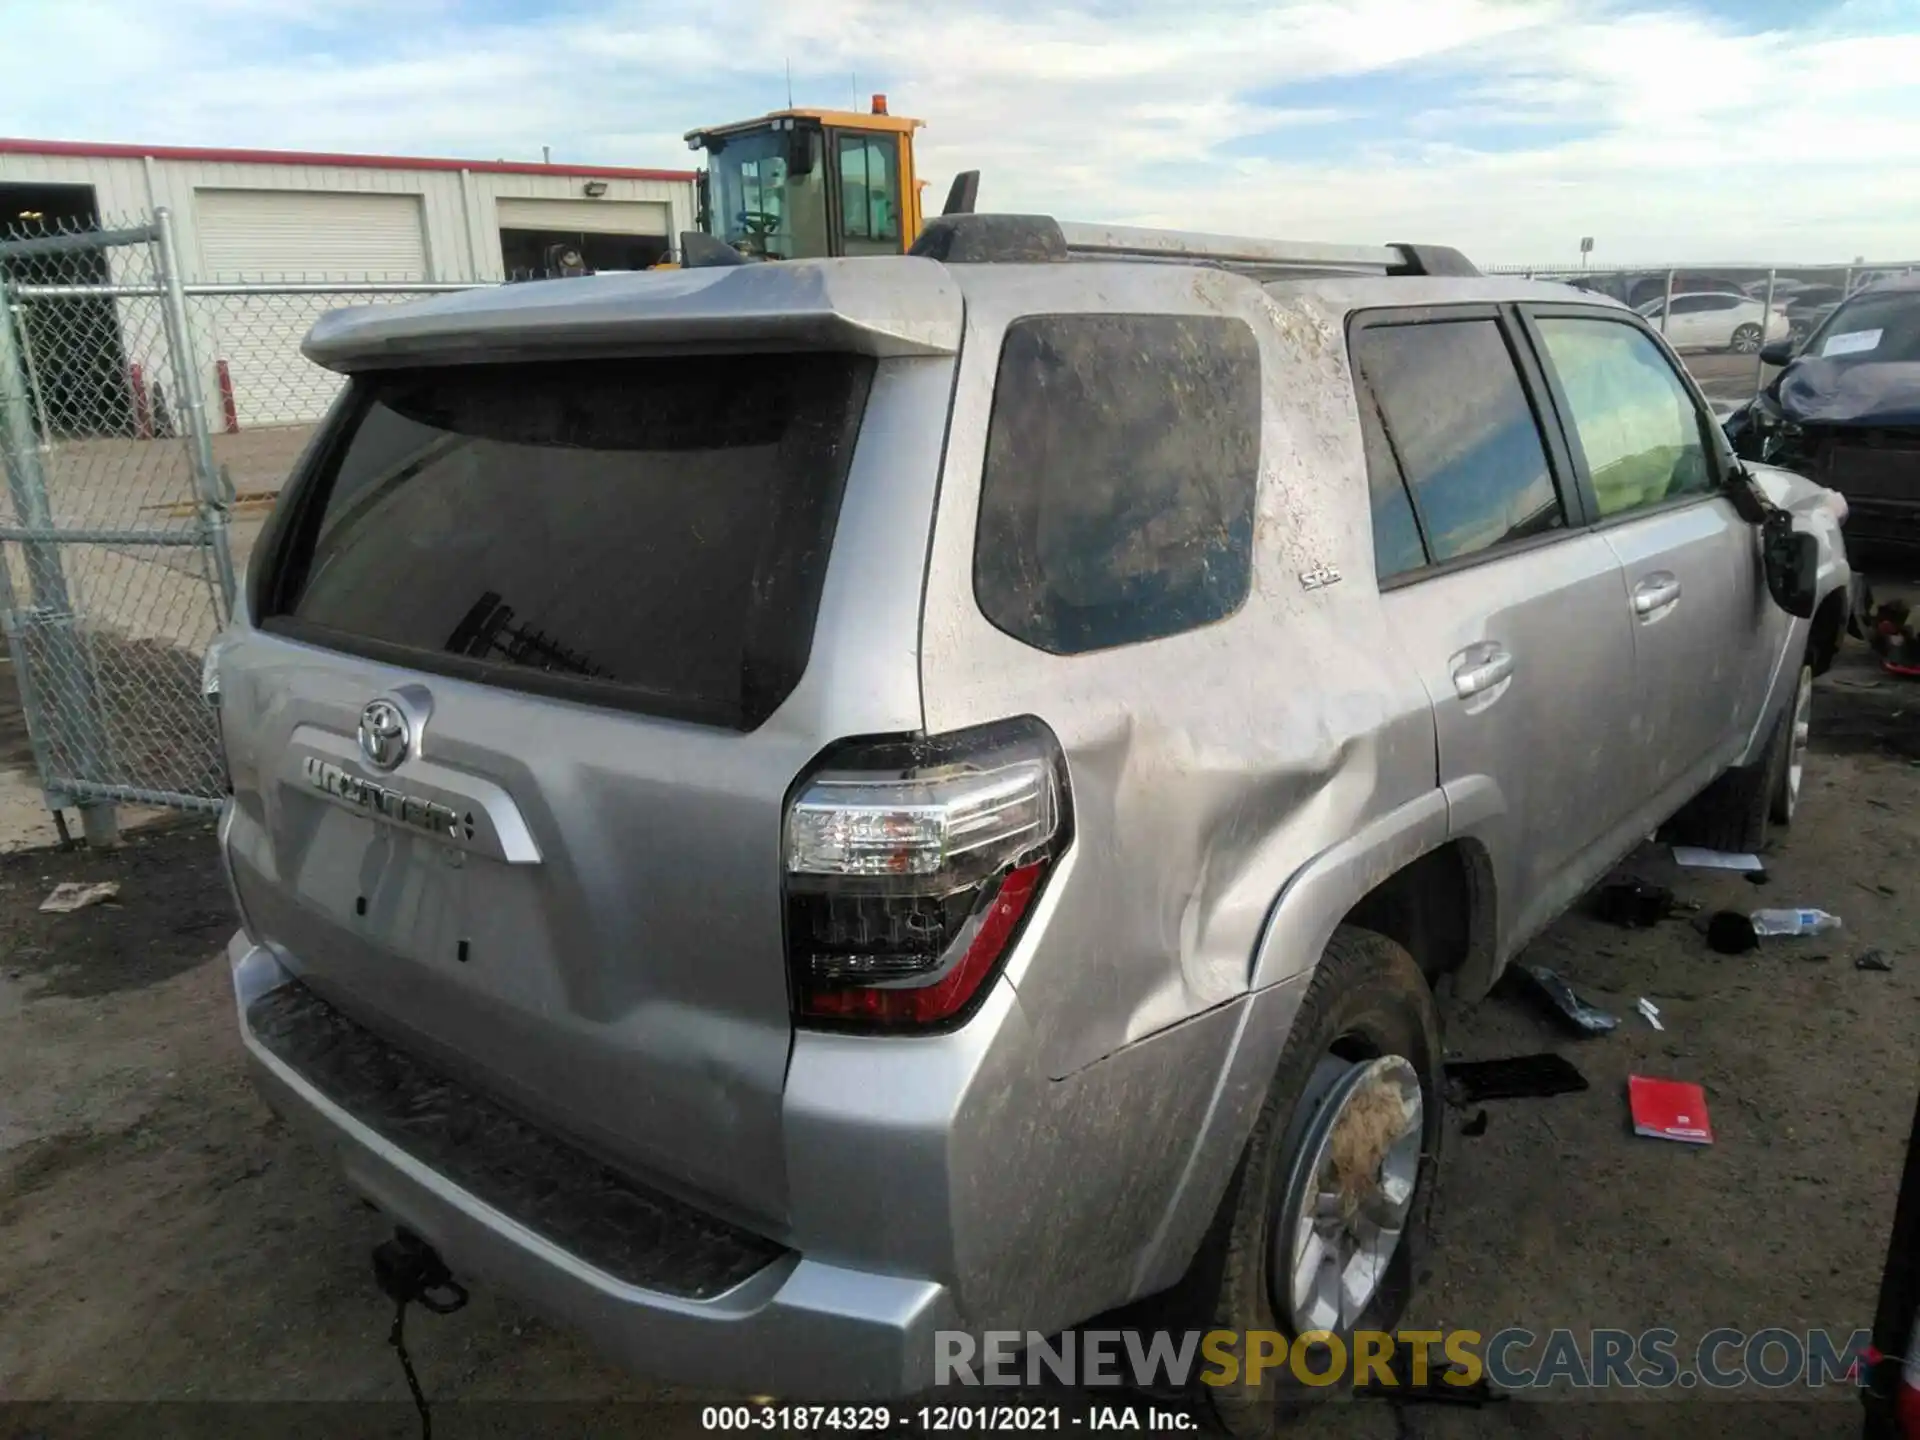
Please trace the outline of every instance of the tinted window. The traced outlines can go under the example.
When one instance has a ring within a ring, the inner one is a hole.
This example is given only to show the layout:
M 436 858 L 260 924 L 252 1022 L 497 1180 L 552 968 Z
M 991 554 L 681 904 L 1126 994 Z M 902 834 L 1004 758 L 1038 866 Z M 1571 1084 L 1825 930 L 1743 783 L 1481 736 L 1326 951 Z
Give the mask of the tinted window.
M 1731 296 L 1714 296 L 1708 298 L 1708 302 L 1701 308 L 1706 311 L 1723 312 L 1731 310 L 1744 303 L 1739 297 Z
M 1698 313 L 1717 308 L 1711 297 L 1701 296 L 1683 296 L 1674 298 L 1671 312 L 1675 315 Z
M 350 430 L 308 492 L 275 588 L 278 610 L 351 650 L 357 641 L 400 650 L 408 662 L 533 688 L 582 687 L 633 707 L 750 728 L 785 698 L 804 668 L 844 478 L 872 367 L 866 359 L 810 354 L 474 366 L 395 372 L 356 379 Z
M 1362 370 L 1378 399 L 1392 446 L 1411 486 L 1434 562 L 1441 562 L 1564 526 L 1565 517 L 1533 414 L 1499 325 L 1489 318 L 1428 324 L 1368 326 L 1355 335 L 1355 349 Z
M 1002 350 L 990 422 L 974 563 L 976 601 L 992 624 L 1027 643 L 1055 653 L 1076 653 L 1167 636 L 1218 620 L 1240 607 L 1249 592 L 1260 422 L 1260 371 L 1255 337 L 1243 322 L 1215 317 L 1074 315 L 1030 317 L 1009 326 Z
M 893 174 L 898 148 L 894 136 L 841 136 L 838 142 L 843 233 L 849 240 L 899 240 L 897 185 Z
M 1678 496 L 1710 490 L 1715 482 L 1702 434 L 1699 414 L 1691 397 L 1654 343 L 1631 325 L 1596 319 L 1547 318 L 1537 321 L 1590 471 L 1600 516 L 1606 517 Z
M 1370 386 L 1359 386 L 1362 433 L 1368 470 L 1376 579 L 1381 582 L 1424 566 L 1428 559 L 1402 471 L 1387 439 L 1376 398 Z

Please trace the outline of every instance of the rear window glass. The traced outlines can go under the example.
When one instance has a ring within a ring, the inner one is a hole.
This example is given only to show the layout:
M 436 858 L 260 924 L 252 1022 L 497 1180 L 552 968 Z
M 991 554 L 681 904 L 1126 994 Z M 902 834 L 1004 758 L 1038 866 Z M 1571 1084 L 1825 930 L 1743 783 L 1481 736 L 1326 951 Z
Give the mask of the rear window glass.
M 861 356 L 809 355 L 685 357 L 435 368 L 372 375 L 355 380 L 345 432 L 300 503 L 269 610 L 343 647 L 513 686 L 571 693 L 662 714 L 751 729 L 783 701 L 804 670 L 844 481 L 873 366 Z
M 1229 318 L 1143 315 L 1030 316 L 1009 326 L 1001 354 L 988 437 L 974 564 L 976 602 L 993 625 L 1026 643 L 1057 654 L 1073 654 L 1169 636 L 1216 621 L 1237 610 L 1249 594 L 1261 412 L 1259 350 L 1249 326 Z

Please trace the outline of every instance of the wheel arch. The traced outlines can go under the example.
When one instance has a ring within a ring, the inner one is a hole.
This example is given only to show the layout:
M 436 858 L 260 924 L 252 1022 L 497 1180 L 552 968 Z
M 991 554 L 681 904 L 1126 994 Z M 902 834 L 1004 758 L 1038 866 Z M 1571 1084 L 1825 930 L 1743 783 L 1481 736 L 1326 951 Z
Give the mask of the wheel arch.
M 1816 675 L 1825 674 L 1830 668 L 1838 652 L 1848 625 L 1850 586 L 1844 585 L 1831 589 L 1819 603 L 1811 620 L 1807 653 Z
M 1221 1068 L 1207 1119 L 1189 1152 L 1184 1172 L 1153 1240 L 1141 1253 L 1132 1294 L 1145 1297 L 1165 1290 L 1185 1276 L 1221 1206 L 1253 1130 L 1318 957 L 1343 924 L 1383 934 L 1408 950 L 1432 987 L 1447 981 L 1455 994 L 1477 999 L 1495 980 L 1497 900 L 1492 860 L 1480 840 L 1450 836 L 1447 794 L 1437 789 L 1371 823 L 1316 857 L 1287 881 L 1270 910 L 1252 960 L 1252 985 Z

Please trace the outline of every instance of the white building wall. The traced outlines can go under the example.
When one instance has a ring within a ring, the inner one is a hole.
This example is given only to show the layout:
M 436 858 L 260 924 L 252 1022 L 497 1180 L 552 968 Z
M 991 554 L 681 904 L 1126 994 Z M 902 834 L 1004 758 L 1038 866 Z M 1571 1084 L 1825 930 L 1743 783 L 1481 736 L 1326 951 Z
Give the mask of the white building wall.
M 664 203 L 671 208 L 671 240 L 695 226 L 695 193 L 692 181 L 599 177 L 556 170 L 545 173 L 213 161 L 0 153 L 0 182 L 92 185 L 103 223 L 139 222 L 157 205 L 171 209 L 185 277 L 189 282 L 264 277 L 205 274 L 196 221 L 196 193 L 205 189 L 369 191 L 416 195 L 420 199 L 430 273 L 417 278 L 442 282 L 504 280 L 495 201 L 502 197 L 585 201 L 587 182 L 597 179 L 607 186 L 604 201 Z M 356 275 L 309 274 L 308 279 L 357 279 Z
M 505 279 L 497 202 L 505 198 L 598 203 L 586 194 L 587 183 L 604 184 L 607 204 L 645 202 L 668 207 L 670 244 L 697 223 L 694 182 L 574 173 L 558 168 L 536 172 L 155 157 L 19 153 L 0 150 L 0 182 L 89 185 L 103 226 L 143 224 L 157 207 L 169 208 L 184 282 L 299 280 L 352 281 L 368 278 L 364 273 L 326 270 L 316 246 L 316 265 L 295 275 L 213 273 L 206 262 L 198 220 L 201 195 L 209 191 L 381 192 L 417 198 L 427 259 L 422 281 L 496 283 Z M 240 426 L 310 423 L 322 414 L 339 381 L 303 360 L 298 341 L 319 314 L 353 298 L 284 295 L 268 297 L 189 297 L 189 315 L 203 372 L 200 383 L 214 429 L 224 427 L 217 362 L 226 361 Z M 157 301 L 132 299 L 119 302 L 130 362 L 141 364 L 145 385 L 160 378 L 172 402 L 171 363 L 160 328 Z M 116 281 L 153 279 L 145 257 L 118 252 L 111 274 Z

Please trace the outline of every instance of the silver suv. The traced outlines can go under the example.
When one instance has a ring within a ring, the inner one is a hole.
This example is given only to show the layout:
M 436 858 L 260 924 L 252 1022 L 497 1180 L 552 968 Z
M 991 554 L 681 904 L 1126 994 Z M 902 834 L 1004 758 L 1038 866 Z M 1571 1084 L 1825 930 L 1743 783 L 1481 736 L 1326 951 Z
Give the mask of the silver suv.
M 1436 991 L 1480 997 L 1524 943 L 1661 823 L 1708 843 L 1751 845 L 1797 801 L 1812 677 L 1839 641 L 1848 577 L 1833 495 L 1791 474 L 1737 463 L 1686 371 L 1631 310 L 1560 287 L 1485 277 L 1440 248 L 1295 246 L 977 215 L 936 221 L 912 255 L 538 282 L 326 317 L 306 353 L 352 380 L 291 480 L 256 551 L 245 611 L 213 663 L 234 792 L 221 833 L 243 926 L 230 951 L 246 1046 L 272 1101 L 330 1141 L 355 1185 L 454 1264 L 516 1289 L 644 1369 L 684 1382 L 840 1397 L 913 1393 L 934 1380 L 938 1330 L 1054 1332 L 1141 1296 L 1194 1296 L 1203 1327 L 1346 1331 L 1395 1318 L 1441 1136 Z M 1273 1413 L 1244 1389 L 1210 1396 L 1230 1424 L 1258 1431 Z

